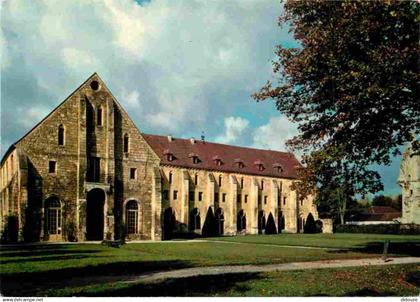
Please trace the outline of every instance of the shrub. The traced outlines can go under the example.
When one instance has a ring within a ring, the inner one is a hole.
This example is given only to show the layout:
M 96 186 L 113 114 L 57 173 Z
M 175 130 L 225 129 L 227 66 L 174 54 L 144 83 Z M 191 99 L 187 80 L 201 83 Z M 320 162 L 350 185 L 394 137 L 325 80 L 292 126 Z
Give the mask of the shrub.
M 337 225 L 334 232 L 341 233 L 364 233 L 385 234 L 389 234 L 412 235 L 420 235 L 420 225 L 412 224 L 379 224 L 375 225 Z
M 316 233 L 316 226 L 314 218 L 312 214 L 309 214 L 307 218 L 306 222 L 304 226 L 304 233 Z

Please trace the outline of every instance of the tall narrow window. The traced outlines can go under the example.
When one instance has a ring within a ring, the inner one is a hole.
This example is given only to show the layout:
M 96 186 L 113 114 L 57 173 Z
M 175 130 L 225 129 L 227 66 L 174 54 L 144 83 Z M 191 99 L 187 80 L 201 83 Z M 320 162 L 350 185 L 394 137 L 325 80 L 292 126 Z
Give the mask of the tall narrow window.
M 100 182 L 100 158 L 98 157 L 88 157 L 88 162 L 87 181 L 90 182 Z
M 102 107 L 98 107 L 97 110 L 97 126 L 102 126 Z
M 130 178 L 131 180 L 135 180 L 137 177 L 137 169 L 135 168 L 130 168 Z
M 173 176 L 172 178 L 172 172 L 169 172 L 169 177 L 168 178 L 169 184 L 172 184 L 172 180 Z
M 129 151 L 129 138 L 128 134 L 126 134 L 124 135 L 123 146 L 123 151 L 124 153 L 128 153 Z
M 178 198 L 178 191 L 174 190 L 176 191 L 173 191 L 173 200 L 177 200 Z
M 49 234 L 60 234 L 61 232 L 61 206 L 60 202 L 57 198 L 54 197 L 48 198 L 45 203 L 46 227 L 46 228 Z
M 198 200 L 201 201 L 202 201 L 203 197 L 203 192 L 199 192 L 198 195 Z
M 135 200 L 131 200 L 127 202 L 126 207 L 126 219 L 127 233 L 130 234 L 137 234 L 138 232 L 138 204 Z
M 248 195 L 246 194 L 244 197 L 244 203 L 247 203 L 248 199 Z
M 268 197 L 266 196 L 264 196 L 264 204 L 267 204 Z
M 264 180 L 261 180 L 261 190 L 264 190 Z
M 54 174 L 56 173 L 56 161 L 49 161 L 49 173 Z
M 242 176 L 240 184 L 241 189 L 243 189 L 244 184 L 244 180 Z
M 283 197 L 283 205 L 286 205 L 286 197 Z
M 198 174 L 195 174 L 194 181 L 195 185 L 198 185 Z
M 226 200 L 226 193 L 223 193 L 222 196 L 222 202 L 225 202 Z
M 220 188 L 222 185 L 222 175 L 219 175 L 219 184 L 218 184 Z
M 62 125 L 60 125 L 58 129 L 58 145 L 59 145 L 63 146 L 64 144 L 64 126 Z

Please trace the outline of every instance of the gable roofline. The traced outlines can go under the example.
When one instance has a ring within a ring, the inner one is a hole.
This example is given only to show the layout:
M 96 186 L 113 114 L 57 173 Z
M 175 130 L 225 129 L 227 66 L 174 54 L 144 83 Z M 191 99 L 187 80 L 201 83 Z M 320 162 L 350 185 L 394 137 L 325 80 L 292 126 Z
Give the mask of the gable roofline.
M 126 115 L 128 119 L 132 124 L 139 134 L 143 139 L 149 149 L 150 152 L 155 155 L 156 159 L 160 161 L 160 157 L 158 155 L 150 145 L 146 139 L 144 138 L 143 134 L 137 126 L 137 124 L 132 120 L 130 116 L 123 107 L 118 101 L 106 84 L 96 72 L 88 79 L 88 80 L 84 82 L 84 84 L 95 75 L 100 79 L 104 86 L 107 90 L 113 99 L 115 103 L 122 112 Z M 82 86 L 83 86 L 83 84 L 81 85 L 80 85 L 78 89 Z
M 77 91 L 91 79 L 95 76 L 97 76 L 100 78 L 96 71 L 81 84 L 72 92 L 61 102 L 51 111 L 41 120 L 34 126 L 29 130 L 19 139 L 9 147 L 3 156 L 1 161 L 1 165 L 3 165 L 3 163 L 7 157 L 10 153 L 12 151 L 16 148 L 18 143 L 20 142 L 32 132 L 39 126 L 47 119 L 63 104 L 71 97 L 73 96 L 76 91 Z
M 10 145 L 9 147 L 3 156 L 1 160 L 0 165 L 2 167 L 9 154 L 15 150 L 16 149 L 16 145 L 14 144 Z
M 14 143 L 15 146 L 32 132 L 46 120 L 61 106 L 69 99 L 84 85 L 95 76 L 96 76 L 99 78 L 100 78 L 98 74 L 95 71 L 91 76 L 80 85 L 72 92 L 60 103 L 51 111 L 39 122 L 22 136 L 19 140 Z M 102 79 L 101 80 L 103 83 Z
M 118 101 L 106 84 L 102 79 L 96 71 L 90 76 L 81 84 L 75 89 L 61 102 L 41 120 L 21 137 L 21 138 L 11 145 L 3 156 L 1 162 L 1 166 L 10 152 L 15 149 L 20 142 L 31 133 L 36 129 L 46 120 L 59 108 L 76 93 L 76 92 L 93 78 L 96 76 L 102 83 L 106 90 L 107 90 L 118 107 L 128 118 L 143 139 L 146 143 L 150 150 L 156 157 L 156 158 L 160 160 L 158 156 L 151 147 L 143 136 L 141 132 L 137 126 L 125 110 Z

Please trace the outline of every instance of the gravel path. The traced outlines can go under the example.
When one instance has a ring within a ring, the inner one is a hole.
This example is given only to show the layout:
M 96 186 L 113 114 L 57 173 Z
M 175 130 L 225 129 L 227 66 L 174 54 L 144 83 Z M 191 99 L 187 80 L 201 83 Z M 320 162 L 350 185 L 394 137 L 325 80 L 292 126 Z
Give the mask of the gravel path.
M 171 278 L 182 278 L 203 275 L 213 275 L 235 273 L 266 272 L 277 271 L 305 270 L 309 269 L 332 268 L 352 267 L 363 266 L 369 266 L 388 265 L 401 264 L 420 263 L 420 257 L 400 257 L 396 258 L 390 258 L 385 261 L 380 258 L 350 259 L 348 260 L 330 260 L 306 262 L 297 262 L 281 264 L 263 265 L 250 265 L 228 266 L 224 266 L 202 267 L 181 269 L 164 272 L 150 273 L 138 276 L 125 282 L 136 282 L 140 281 L 145 282 L 155 282 Z

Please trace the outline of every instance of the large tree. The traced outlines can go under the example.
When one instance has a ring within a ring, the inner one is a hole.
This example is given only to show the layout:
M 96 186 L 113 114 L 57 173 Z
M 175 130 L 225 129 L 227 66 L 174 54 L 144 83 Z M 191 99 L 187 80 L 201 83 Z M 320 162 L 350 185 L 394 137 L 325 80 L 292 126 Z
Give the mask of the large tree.
M 280 45 L 276 49 L 277 58 L 273 63 L 274 72 L 278 77 L 278 83 L 269 82 L 253 97 L 258 101 L 274 98 L 278 110 L 298 125 L 299 134 L 287 143 L 291 148 L 303 152 L 307 167 L 301 174 L 306 189 L 301 190 L 301 196 L 310 191 L 311 186 L 316 185 L 326 188 L 331 181 L 335 182 L 331 186 L 340 186 L 351 181 L 352 185 L 344 188 L 348 194 L 374 192 L 381 189 L 379 175 L 368 168 L 372 163 L 390 164 L 390 154 L 398 152 L 398 147 L 418 136 L 420 131 L 419 70 L 419 38 L 420 4 L 415 1 L 285 1 L 283 14 L 279 19 L 279 26 L 289 26 L 300 47 L 290 48 Z M 321 161 L 322 168 L 313 165 Z

